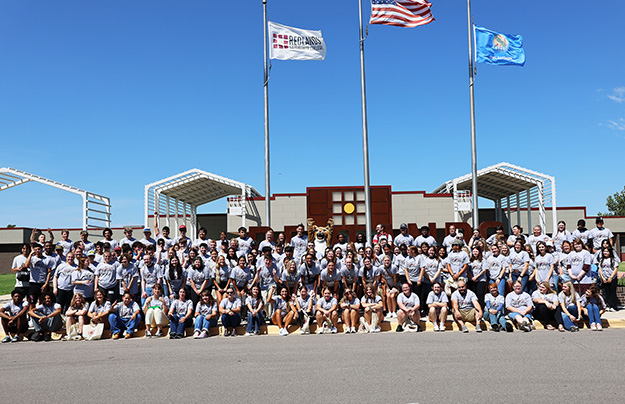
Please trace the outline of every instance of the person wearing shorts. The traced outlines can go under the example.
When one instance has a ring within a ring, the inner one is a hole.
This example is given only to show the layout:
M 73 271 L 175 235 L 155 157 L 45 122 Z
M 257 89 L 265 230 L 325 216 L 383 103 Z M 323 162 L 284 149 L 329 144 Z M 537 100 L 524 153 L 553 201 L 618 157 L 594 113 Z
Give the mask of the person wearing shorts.
M 28 325 L 27 314 L 29 307 L 28 303 L 24 298 L 22 291 L 16 289 L 11 292 L 11 301 L 0 307 L 0 316 L 3 328 L 6 334 L 5 338 L 1 341 L 2 343 L 13 342 L 17 342 L 21 340 L 19 334 L 24 333 L 28 330 Z
M 432 284 L 432 289 L 428 295 L 426 303 L 429 309 L 428 317 L 434 326 L 434 331 L 445 331 L 446 327 L 446 322 L 448 310 L 448 298 L 442 289 L 441 285 L 438 281 Z
M 316 317 L 318 329 L 318 334 L 323 334 L 325 331 L 324 326 L 327 321 L 330 321 L 332 325 L 331 332 L 333 334 L 337 333 L 338 315 L 338 304 L 336 298 L 332 296 L 331 290 L 326 287 L 323 291 L 323 295 L 316 305 Z
M 460 330 L 464 333 L 469 333 L 465 323 L 475 321 L 475 328 L 476 332 L 482 332 L 480 322 L 483 316 L 481 307 L 478 299 L 474 292 L 467 289 L 466 282 L 460 279 L 457 283 L 458 289 L 451 295 L 451 302 L 454 320 L 455 320 Z
M 275 310 L 272 316 L 272 322 L 279 326 L 279 335 L 284 336 L 289 336 L 288 327 L 297 314 L 297 309 L 291 300 L 292 298 L 287 288 L 284 287 L 280 289 L 280 296 L 274 296 L 271 293 L 268 298 L 268 303 L 270 302 L 274 304 Z
M 402 292 L 398 295 L 397 299 L 398 313 L 397 311 L 398 324 L 395 332 L 403 332 L 405 323 L 410 320 L 419 328 L 420 312 L 419 314 L 420 302 L 418 295 L 412 291 L 410 286 L 407 282 L 402 285 Z
M 505 300 L 506 310 L 508 311 L 508 315 L 513 321 L 517 323 L 519 329 L 523 331 L 528 332 L 532 330 L 533 320 L 531 313 L 533 309 L 533 302 L 531 296 L 527 293 L 523 291 L 523 285 L 521 280 L 516 280 L 513 284 L 513 291 L 508 294 Z

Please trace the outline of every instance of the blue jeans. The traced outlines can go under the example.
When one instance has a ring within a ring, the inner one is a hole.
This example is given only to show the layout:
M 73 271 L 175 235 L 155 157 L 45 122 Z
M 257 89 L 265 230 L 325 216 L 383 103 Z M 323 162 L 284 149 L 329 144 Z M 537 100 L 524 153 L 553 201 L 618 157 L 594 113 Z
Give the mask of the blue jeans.
M 520 272 L 518 273 L 512 272 L 511 274 L 511 278 L 512 282 L 516 281 L 517 279 L 521 278 L 522 285 L 522 289 L 525 293 L 526 292 L 528 291 L 526 289 L 529 278 L 529 274 L 528 276 L 527 274 L 522 277 L 520 277 Z
M 576 325 L 577 324 L 573 323 L 569 316 L 562 312 L 563 325 L 566 330 L 570 330 L 571 327 Z M 568 311 L 572 316 L 577 317 L 579 313 L 578 314 L 577 306 L 575 305 L 569 305 L 567 308 Z
M 215 317 L 211 319 L 206 318 L 204 315 L 199 315 L 195 318 L 195 322 L 194 331 L 206 331 L 208 332 L 211 327 L 216 327 L 217 325 L 217 317 Z
M 111 334 L 117 334 L 124 330 L 129 334 L 132 335 L 140 323 L 141 317 L 137 315 L 133 321 L 131 318 L 121 318 L 115 313 L 111 313 L 109 316 L 109 322 L 111 329 Z
M 149 287 L 146 287 L 145 289 L 145 293 L 146 291 L 148 297 L 154 295 L 153 294 L 153 288 Z M 141 307 L 143 307 L 147 298 L 147 297 L 145 298 L 142 297 L 141 300 Z M 166 294 L 165 296 L 167 296 Z
M 589 322 L 591 324 L 595 323 L 596 324 L 601 324 L 600 314 L 600 310 L 598 306 L 597 305 L 593 303 L 589 303 L 586 308 L 588 312 Z
M 241 316 L 239 313 L 235 313 L 232 315 L 222 314 L 222 324 L 225 328 L 229 329 L 231 328 L 235 328 L 239 326 L 241 322 Z
M 551 279 L 551 283 L 554 287 L 553 288 L 557 293 L 558 291 L 558 286 L 560 279 L 559 275 L 558 275 L 555 270 L 554 272 Z M 571 278 L 567 279 L 570 280 L 570 279 Z M 563 280 L 564 282 L 564 279 Z
M 184 331 L 186 327 L 192 326 L 192 317 L 186 318 L 185 322 L 180 322 L 180 318 L 185 316 L 180 316 L 176 314 L 172 314 L 170 317 L 170 334 L 174 333 L 177 334 L 184 335 Z
M 513 320 L 516 321 L 516 317 L 519 316 L 521 316 L 527 318 L 531 323 L 533 320 L 531 313 L 529 313 L 523 316 L 519 313 L 515 312 L 511 312 L 507 315 Z
M 246 332 L 250 333 L 254 333 L 259 332 L 259 325 L 264 322 L 264 318 L 262 310 L 255 315 L 252 315 L 252 313 L 248 311 L 247 319 L 247 323 Z
M 484 319 L 491 324 L 491 328 L 493 324 L 499 324 L 504 330 L 506 326 L 506 322 L 505 317 L 500 311 L 495 314 L 491 314 L 488 309 L 485 309 L 484 314 Z
M 505 289 L 506 281 L 506 277 L 504 276 L 499 282 L 498 289 L 499 295 L 504 296 L 505 296 Z

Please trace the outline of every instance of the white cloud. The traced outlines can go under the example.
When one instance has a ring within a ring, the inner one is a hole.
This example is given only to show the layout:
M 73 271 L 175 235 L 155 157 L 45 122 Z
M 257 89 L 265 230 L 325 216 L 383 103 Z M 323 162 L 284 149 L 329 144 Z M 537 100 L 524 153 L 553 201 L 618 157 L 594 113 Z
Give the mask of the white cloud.
M 610 128 L 622 131 L 625 131 L 625 120 L 624 118 L 620 118 L 617 120 L 608 120 L 608 125 L 609 123 Z
M 612 94 L 607 95 L 608 98 L 618 103 L 622 103 L 625 102 L 625 87 L 617 87 L 613 89 Z

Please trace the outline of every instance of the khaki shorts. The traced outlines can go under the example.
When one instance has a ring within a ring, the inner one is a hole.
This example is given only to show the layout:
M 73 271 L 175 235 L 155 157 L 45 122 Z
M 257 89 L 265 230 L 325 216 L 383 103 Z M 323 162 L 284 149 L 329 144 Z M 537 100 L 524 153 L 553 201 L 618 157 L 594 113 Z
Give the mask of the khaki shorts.
M 461 316 L 461 320 L 464 322 L 470 322 L 475 321 L 475 318 L 476 312 L 474 308 L 467 310 L 459 310 Z

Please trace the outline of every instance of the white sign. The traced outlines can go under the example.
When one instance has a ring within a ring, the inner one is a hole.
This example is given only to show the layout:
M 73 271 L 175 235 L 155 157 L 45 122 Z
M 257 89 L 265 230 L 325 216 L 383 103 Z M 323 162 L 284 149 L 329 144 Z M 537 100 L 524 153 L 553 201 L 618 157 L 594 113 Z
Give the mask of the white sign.
M 272 22 L 268 22 L 270 54 L 270 59 L 289 60 L 324 60 L 326 53 L 326 46 L 322 36 L 321 31 L 305 30 L 291 27 Z

